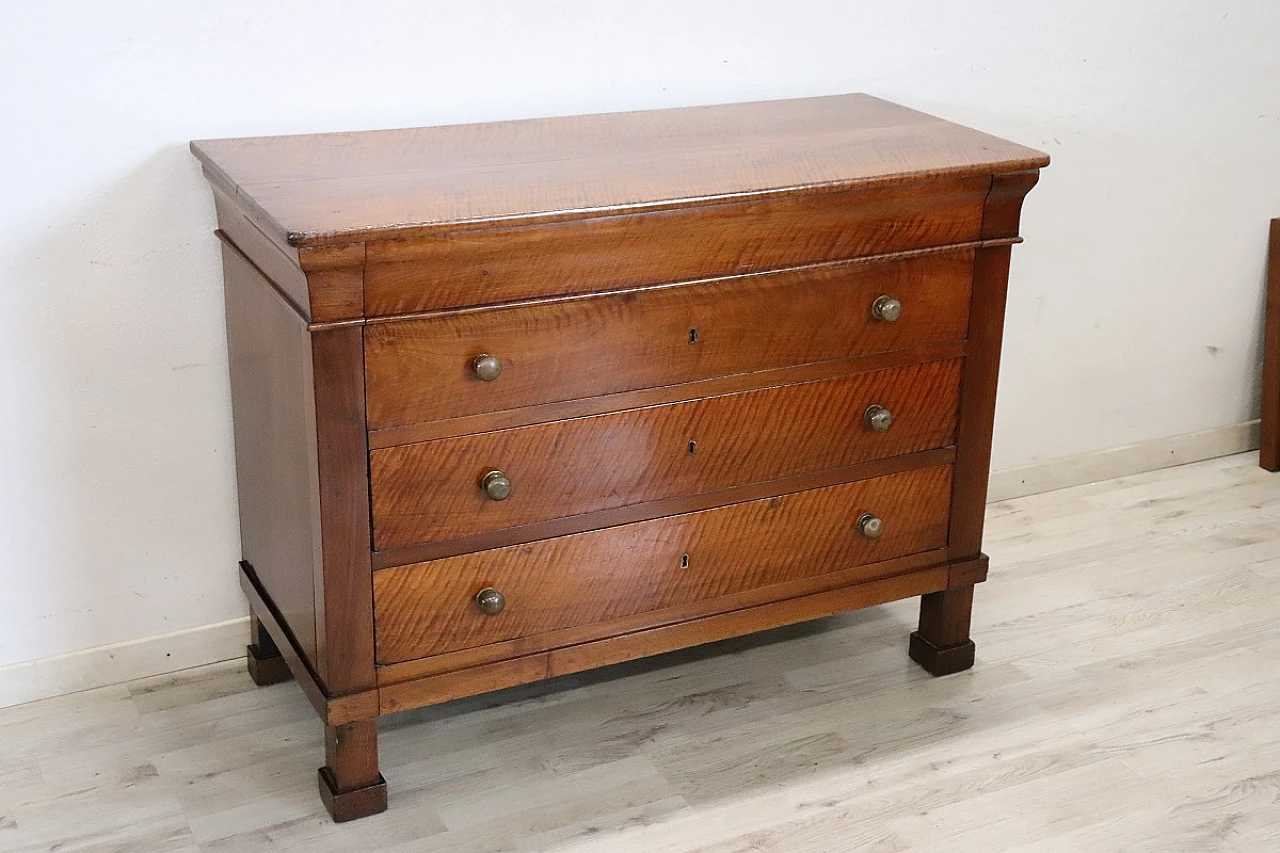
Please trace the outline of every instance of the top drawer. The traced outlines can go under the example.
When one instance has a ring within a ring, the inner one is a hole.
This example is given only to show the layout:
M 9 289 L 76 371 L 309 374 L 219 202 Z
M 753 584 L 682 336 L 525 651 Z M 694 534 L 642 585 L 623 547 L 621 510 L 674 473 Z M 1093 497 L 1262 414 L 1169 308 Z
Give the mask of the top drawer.
M 963 340 L 967 334 L 973 250 L 957 250 L 892 261 L 842 263 L 752 276 L 368 325 L 364 333 L 368 427 L 376 430 L 527 406 L 914 347 L 927 343 Z M 902 307 L 896 320 L 876 319 L 871 307 L 882 294 L 898 300 Z M 498 378 L 483 382 L 472 365 L 481 354 L 494 356 L 502 363 Z
M 516 227 L 486 227 L 447 231 L 422 239 L 368 242 L 364 287 L 365 316 L 377 317 L 740 274 L 974 241 L 981 237 L 983 205 L 992 182 L 988 175 L 969 175 L 774 198 L 741 199 L 669 210 L 631 211 L 624 214 Z

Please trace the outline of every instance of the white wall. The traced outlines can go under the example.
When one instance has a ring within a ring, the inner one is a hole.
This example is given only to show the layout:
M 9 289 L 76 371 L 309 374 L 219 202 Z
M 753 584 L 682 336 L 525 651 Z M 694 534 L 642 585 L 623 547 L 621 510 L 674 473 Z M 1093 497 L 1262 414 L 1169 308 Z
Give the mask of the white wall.
M 224 0 L 210 5 L 138 0 L 108 4 L 52 2 L 8 5 L 0 29 L 0 158 L 5 174 L 0 221 L 0 665 L 227 619 L 244 613 L 232 571 L 238 550 L 219 270 L 210 198 L 184 143 L 190 138 L 430 124 L 866 91 L 1043 148 L 1055 158 L 1023 213 L 1026 245 L 1016 248 L 995 461 L 1002 467 L 1242 421 L 1254 415 L 1266 221 L 1280 210 L 1280 5 L 1268 0 L 1078 0 L 1072 2 L 641 0 L 470 3 Z

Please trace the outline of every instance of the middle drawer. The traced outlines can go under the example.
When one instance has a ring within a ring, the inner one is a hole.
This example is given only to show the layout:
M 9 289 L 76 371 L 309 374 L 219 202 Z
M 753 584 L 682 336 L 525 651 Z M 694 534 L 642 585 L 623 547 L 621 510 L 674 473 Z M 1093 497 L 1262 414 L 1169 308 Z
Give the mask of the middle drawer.
M 384 550 L 422 542 L 441 541 L 543 521 L 827 470 L 879 458 L 949 446 L 954 441 L 961 361 L 950 359 L 550 423 L 374 450 L 369 454 L 375 549 Z

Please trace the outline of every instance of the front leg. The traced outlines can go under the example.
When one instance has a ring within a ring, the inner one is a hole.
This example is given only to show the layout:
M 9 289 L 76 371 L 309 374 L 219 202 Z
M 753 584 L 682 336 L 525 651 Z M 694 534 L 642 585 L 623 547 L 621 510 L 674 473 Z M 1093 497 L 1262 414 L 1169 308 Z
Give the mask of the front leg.
M 379 771 L 376 720 L 362 720 L 337 726 L 325 725 L 326 766 L 319 769 L 319 787 L 322 800 L 336 822 L 343 822 L 379 813 L 387 809 L 386 782 Z
M 910 635 L 909 656 L 933 676 L 947 675 L 972 668 L 975 658 L 975 645 L 970 638 L 971 617 L 974 585 L 968 584 L 921 596 L 919 629 Z

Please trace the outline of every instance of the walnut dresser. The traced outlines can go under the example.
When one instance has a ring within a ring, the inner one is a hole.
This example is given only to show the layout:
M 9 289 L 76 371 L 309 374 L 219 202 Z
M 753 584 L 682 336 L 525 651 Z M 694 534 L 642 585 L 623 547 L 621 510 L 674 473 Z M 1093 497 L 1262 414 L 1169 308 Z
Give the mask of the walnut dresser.
M 988 573 L 981 540 L 1007 276 L 1023 199 L 1049 159 L 1041 153 L 865 95 L 448 127 L 193 142 L 214 193 L 223 256 L 242 540 L 241 583 L 252 607 L 249 672 L 260 685 L 295 676 L 324 722 L 326 751 L 319 792 L 338 821 L 384 810 L 387 788 L 378 768 L 376 718 L 388 713 L 907 597 L 923 597 L 909 655 L 935 676 L 970 668 L 975 656 L 969 632 L 973 588 Z

